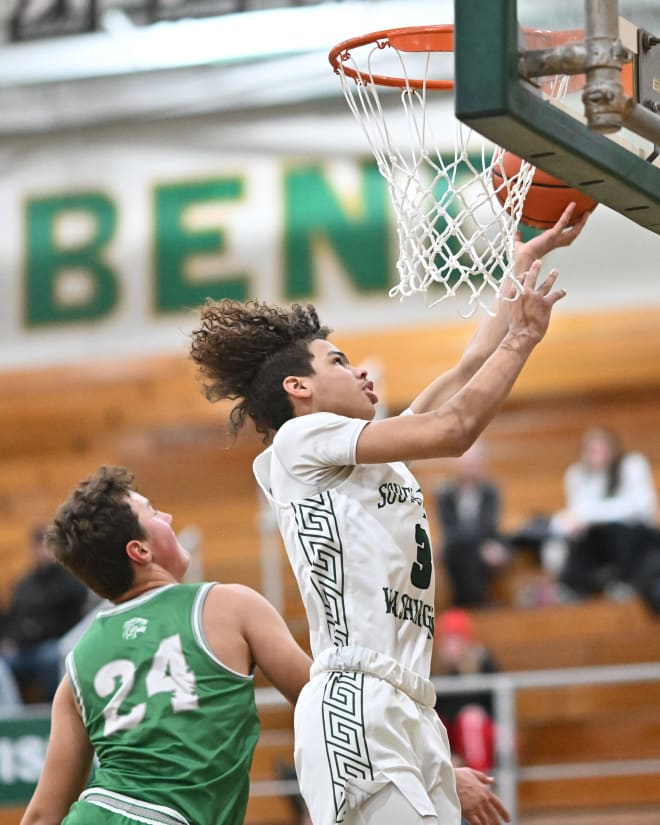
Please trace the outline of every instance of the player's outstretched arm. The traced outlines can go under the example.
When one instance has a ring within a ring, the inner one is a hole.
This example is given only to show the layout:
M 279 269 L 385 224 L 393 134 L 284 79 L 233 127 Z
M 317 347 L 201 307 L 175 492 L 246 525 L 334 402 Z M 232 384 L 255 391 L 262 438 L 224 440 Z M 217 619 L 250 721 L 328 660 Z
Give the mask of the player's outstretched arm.
M 73 803 L 84 789 L 89 778 L 93 755 L 93 751 L 77 707 L 69 678 L 65 676 L 57 689 L 52 706 L 50 735 L 44 765 L 37 786 L 19 825 L 59 825 Z
M 437 378 L 412 402 L 411 407 L 417 414 L 435 409 L 457 392 L 472 378 L 500 343 L 508 330 L 508 312 L 511 301 L 501 299 L 494 316 L 484 315 L 478 324 L 457 365 Z M 555 225 L 524 243 L 518 239 L 515 248 L 515 272 L 520 277 L 529 270 L 535 260 L 540 259 L 553 250 L 571 245 L 580 234 L 586 223 L 590 213 L 585 213 L 573 227 L 570 224 L 575 205 L 571 203 L 564 211 Z M 505 286 L 505 297 L 511 297 L 516 291 L 512 282 L 508 280 Z
M 356 450 L 357 463 L 377 463 L 445 457 L 460 455 L 471 446 L 507 398 L 519 374 L 534 348 L 545 335 L 553 306 L 566 292 L 553 289 L 558 273 L 554 270 L 537 284 L 541 263 L 537 260 L 521 279 L 522 289 L 520 297 L 510 305 L 508 331 L 496 349 L 468 383 L 436 409 L 420 415 L 402 416 L 374 421 L 364 427 L 359 437 Z
M 463 767 L 456 769 L 456 785 L 461 807 L 462 816 L 471 825 L 500 825 L 501 821 L 510 822 L 510 814 L 502 802 L 490 789 L 493 779 L 485 774 L 470 768 Z

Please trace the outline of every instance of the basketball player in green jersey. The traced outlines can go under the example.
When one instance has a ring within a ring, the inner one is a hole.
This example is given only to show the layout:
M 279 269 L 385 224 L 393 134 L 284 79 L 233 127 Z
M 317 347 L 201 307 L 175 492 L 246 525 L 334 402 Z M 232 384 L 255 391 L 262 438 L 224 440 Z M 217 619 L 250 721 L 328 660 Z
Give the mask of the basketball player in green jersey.
M 57 559 L 115 606 L 102 609 L 67 661 L 67 672 L 53 702 L 51 732 L 44 770 L 20 825 L 133 825 L 137 822 L 177 825 L 241 825 L 247 804 L 250 765 L 259 730 L 251 671 L 257 663 L 275 686 L 293 703 L 308 677 L 311 660 L 296 643 L 279 614 L 257 592 L 239 585 L 179 584 L 189 565 L 188 553 L 178 544 L 169 515 L 155 510 L 149 501 L 133 489 L 133 477 L 123 468 L 103 467 L 81 484 L 61 507 L 48 533 L 48 546 Z M 475 825 L 493 825 L 506 810 L 489 788 L 492 778 L 467 768 L 457 770 L 457 789 L 465 815 Z M 94 750 L 101 763 L 87 787 Z
M 46 536 L 51 554 L 113 605 L 101 611 L 67 659 L 67 671 L 54 698 L 50 739 L 43 771 L 21 825 L 134 825 L 138 822 L 171 825 L 241 825 L 248 800 L 250 764 L 259 733 L 252 672 L 256 664 L 292 704 L 309 677 L 310 660 L 291 635 L 282 618 L 264 597 L 243 585 L 181 584 L 189 564 L 189 555 L 178 543 L 168 514 L 157 511 L 146 498 L 133 489 L 133 477 L 125 468 L 103 467 L 78 487 L 60 509 Z M 94 752 L 100 762 L 87 788 Z

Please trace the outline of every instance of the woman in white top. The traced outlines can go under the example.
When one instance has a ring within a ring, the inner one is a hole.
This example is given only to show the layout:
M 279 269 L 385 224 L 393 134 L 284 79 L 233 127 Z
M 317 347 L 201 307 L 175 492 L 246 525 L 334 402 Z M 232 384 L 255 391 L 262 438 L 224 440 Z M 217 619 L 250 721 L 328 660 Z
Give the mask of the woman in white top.
M 515 302 L 503 302 L 496 316 L 483 318 L 457 366 L 433 381 L 401 416 L 374 420 L 377 393 L 364 368 L 355 367 L 328 338 L 331 331 L 320 323 L 314 306 L 282 308 L 258 302 L 210 301 L 201 309 L 201 325 L 193 334 L 192 357 L 202 371 L 208 400 L 237 399 L 230 421 L 238 429 L 249 416 L 270 445 L 253 463 L 256 478 L 274 509 L 306 609 L 314 664 L 297 706 L 295 718 L 296 764 L 300 786 L 314 825 L 377 823 L 381 825 L 458 825 L 461 817 L 446 735 L 434 711 L 435 694 L 429 678 L 434 626 L 434 577 L 429 532 L 422 491 L 404 461 L 462 454 L 475 440 L 505 400 L 530 354 L 545 334 L 553 306 L 565 293 L 554 289 L 557 271 L 539 280 L 540 255 L 571 243 L 584 225 L 584 220 L 570 228 L 570 206 L 555 227 L 517 247 L 517 267 L 524 289 Z M 479 825 L 491 825 L 507 815 L 494 796 L 472 820 Z
M 657 500 L 651 469 L 648 460 L 639 452 L 624 452 L 616 433 L 601 427 L 592 427 L 585 431 L 581 440 L 579 460 L 568 468 L 564 477 L 566 509 L 555 515 L 551 525 L 554 533 L 567 541 L 567 557 L 559 580 L 577 595 L 588 595 L 604 589 L 616 598 L 629 593 L 641 555 L 656 524 Z

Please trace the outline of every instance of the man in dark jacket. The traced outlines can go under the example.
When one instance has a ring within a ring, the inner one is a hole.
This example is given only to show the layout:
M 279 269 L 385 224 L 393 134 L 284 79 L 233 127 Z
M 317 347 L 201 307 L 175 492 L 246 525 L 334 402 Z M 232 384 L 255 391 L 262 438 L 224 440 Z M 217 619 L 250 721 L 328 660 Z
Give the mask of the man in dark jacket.
M 3 617 L 0 651 L 4 661 L 12 671 L 23 696 L 35 701 L 51 702 L 60 678 L 59 639 L 84 616 L 89 590 L 61 565 L 49 556 L 45 547 L 45 532 L 43 526 L 37 524 L 30 533 L 30 546 L 34 565 L 15 585 L 7 611 Z
M 436 492 L 437 516 L 442 533 L 441 562 L 445 567 L 451 587 L 453 605 L 463 607 L 477 607 L 486 605 L 489 600 L 489 586 L 493 572 L 504 566 L 508 559 L 508 549 L 499 531 L 500 507 L 500 496 L 497 486 L 485 476 L 485 448 L 478 442 L 455 462 L 455 476 Z

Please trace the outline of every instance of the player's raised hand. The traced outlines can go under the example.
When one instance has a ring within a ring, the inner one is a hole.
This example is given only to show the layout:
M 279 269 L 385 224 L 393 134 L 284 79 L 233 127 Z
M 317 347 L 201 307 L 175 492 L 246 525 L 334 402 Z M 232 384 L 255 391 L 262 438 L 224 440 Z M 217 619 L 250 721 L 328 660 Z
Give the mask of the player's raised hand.
M 548 326 L 552 309 L 556 302 L 565 296 L 566 292 L 562 289 L 553 290 L 559 272 L 555 268 L 537 284 L 542 262 L 537 259 L 520 278 L 522 289 L 518 298 L 509 306 L 509 332 L 518 335 L 526 335 L 536 341 L 542 340 Z
M 568 246 L 573 243 L 580 234 L 586 224 L 591 212 L 584 213 L 578 221 L 571 225 L 571 220 L 576 205 L 573 201 L 566 208 L 553 227 L 523 243 L 518 232 L 514 253 L 516 274 L 520 275 L 529 270 L 534 260 L 541 258 L 554 249 Z

